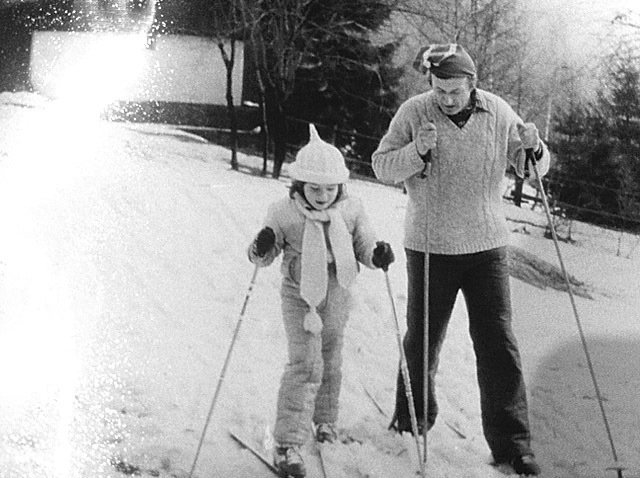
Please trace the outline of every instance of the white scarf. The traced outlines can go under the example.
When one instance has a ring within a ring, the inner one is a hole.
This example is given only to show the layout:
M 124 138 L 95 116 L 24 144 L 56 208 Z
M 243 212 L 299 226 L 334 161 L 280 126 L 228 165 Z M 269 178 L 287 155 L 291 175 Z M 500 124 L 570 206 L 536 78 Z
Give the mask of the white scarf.
M 323 223 L 328 222 L 328 239 L 336 266 L 338 284 L 346 289 L 351 285 L 357 274 L 357 265 L 353 245 L 353 240 L 347 229 L 344 219 L 337 207 L 331 207 L 322 211 L 310 209 L 306 202 L 297 192 L 294 196 L 294 201 L 298 209 L 305 217 L 305 222 L 302 245 L 301 272 L 300 295 L 311 308 L 304 320 L 304 329 L 314 334 L 320 333 L 322 329 L 322 321 L 316 309 L 326 296 L 328 285 L 328 278 L 327 263 L 331 261 L 327 254 L 327 245 Z

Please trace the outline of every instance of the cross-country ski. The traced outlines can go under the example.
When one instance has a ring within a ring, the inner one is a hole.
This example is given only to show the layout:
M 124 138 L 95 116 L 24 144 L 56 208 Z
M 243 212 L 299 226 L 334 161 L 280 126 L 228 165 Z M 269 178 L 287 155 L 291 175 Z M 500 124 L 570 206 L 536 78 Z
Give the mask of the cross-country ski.
M 251 454 L 264 464 L 267 468 L 277 476 L 281 476 L 279 471 L 272 463 L 267 457 L 257 450 L 255 446 L 251 445 L 248 441 L 240 437 L 240 435 L 230 430 L 228 432 L 231 437 L 244 448 L 251 452 Z

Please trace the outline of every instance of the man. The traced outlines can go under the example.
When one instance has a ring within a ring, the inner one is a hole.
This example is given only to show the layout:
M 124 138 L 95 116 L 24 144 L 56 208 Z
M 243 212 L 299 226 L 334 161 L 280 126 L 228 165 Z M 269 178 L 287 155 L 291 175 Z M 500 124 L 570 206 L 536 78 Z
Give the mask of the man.
M 428 250 L 429 335 L 427 428 L 433 427 L 438 410 L 434 391 L 438 357 L 458 291 L 462 291 L 468 311 L 470 333 L 475 351 L 481 403 L 483 431 L 496 463 L 509 463 L 518 474 L 530 476 L 541 473 L 531 448 L 526 394 L 517 343 L 512 331 L 507 251 L 508 231 L 502 207 L 501 185 L 507 166 L 512 165 L 519 176 L 524 176 L 527 165 L 525 150 L 533 150 L 540 174 L 548 172 L 549 154 L 533 123 L 525 124 L 503 99 L 476 87 L 476 67 L 468 54 L 460 45 L 448 44 L 422 48 L 413 67 L 429 75 L 432 90 L 412 97 L 400 106 L 372 159 L 374 172 L 382 181 L 403 182 L 409 196 L 405 224 L 405 246 L 408 278 L 407 331 L 404 340 L 419 428 L 424 427 L 423 372 L 425 254 Z M 392 425 L 398 432 L 411 431 L 407 400 L 403 381 L 398 373 L 395 416 Z

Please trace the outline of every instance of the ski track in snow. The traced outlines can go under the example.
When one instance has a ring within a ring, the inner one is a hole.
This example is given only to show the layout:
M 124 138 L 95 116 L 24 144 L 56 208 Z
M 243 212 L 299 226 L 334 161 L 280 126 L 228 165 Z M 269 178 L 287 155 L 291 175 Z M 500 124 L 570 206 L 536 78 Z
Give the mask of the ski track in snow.
M 184 478 L 189 470 L 254 267 L 246 260 L 246 247 L 261 226 L 268 204 L 287 194 L 286 179 L 276 181 L 229 170 L 229 151 L 159 127 L 155 132 L 103 122 L 60 120 L 56 112 L 43 107 L 27 109 L 0 103 L 0 208 L 3 220 L 0 254 L 0 467 L 1 478 L 121 477 L 127 474 Z M 605 477 L 611 456 L 566 293 L 512 281 L 514 324 L 521 348 L 530 401 L 533 445 L 547 478 Z M 365 393 L 365 386 L 388 416 L 392 412 L 398 355 L 389 300 L 381 271 L 362 270 L 354 290 L 353 308 L 345 341 L 339 443 L 326 447 L 326 462 L 331 477 L 378 478 L 414 476 L 418 468 L 414 440 L 387 432 L 388 420 Z M 583 224 L 575 229 L 576 245 L 561 244 L 570 273 L 612 294 L 577 300 L 593 356 L 621 461 L 630 463 L 638 477 L 640 411 L 638 253 L 630 259 L 614 256 L 615 238 Z M 285 358 L 286 343 L 280 317 L 279 262 L 259 272 L 196 469 L 195 477 L 269 477 L 273 474 L 228 436 L 227 429 L 234 429 L 265 452 L 270 444 L 278 385 Z M 493 468 L 481 430 L 473 352 L 467 332 L 465 303 L 457 301 L 443 351 L 438 377 L 440 416 L 429 437 L 429 476 L 481 478 L 502 477 L 510 470 Z M 398 259 L 389 272 L 401 324 L 406 302 L 402 226 L 406 197 L 396 188 L 352 180 L 348 191 L 362 198 L 381 239 L 392 242 Z M 552 242 L 542 238 L 542 228 L 530 228 L 528 234 L 513 234 L 512 243 L 556 265 Z M 543 214 L 508 206 L 508 216 L 543 225 Z M 314 447 L 304 448 L 311 476 L 321 476 Z M 241 162 L 259 166 L 259 159 L 241 156 Z

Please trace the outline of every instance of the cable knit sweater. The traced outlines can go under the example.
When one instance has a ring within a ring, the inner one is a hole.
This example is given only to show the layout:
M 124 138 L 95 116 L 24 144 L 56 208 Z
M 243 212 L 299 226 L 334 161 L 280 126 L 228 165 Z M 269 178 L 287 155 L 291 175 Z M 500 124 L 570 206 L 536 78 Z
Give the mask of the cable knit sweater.
M 523 122 L 507 103 L 496 95 L 477 89 L 476 109 L 464 126 L 460 129 L 440 110 L 431 91 L 412 97 L 400 106 L 378 148 L 372 155 L 373 169 L 380 180 L 390 182 L 404 182 L 409 198 L 405 219 L 405 248 L 424 252 L 428 231 L 430 252 L 440 254 L 462 254 L 479 252 L 506 245 L 508 241 L 508 231 L 502 206 L 501 185 L 508 164 L 514 164 L 519 156 L 525 154 L 516 127 Z M 428 177 L 421 177 L 426 165 L 418 154 L 414 140 L 419 129 L 428 122 L 435 123 L 437 131 L 437 146 L 431 153 L 431 166 Z M 549 167 L 549 152 L 543 144 L 543 154 L 538 163 L 539 173 L 545 175 Z

